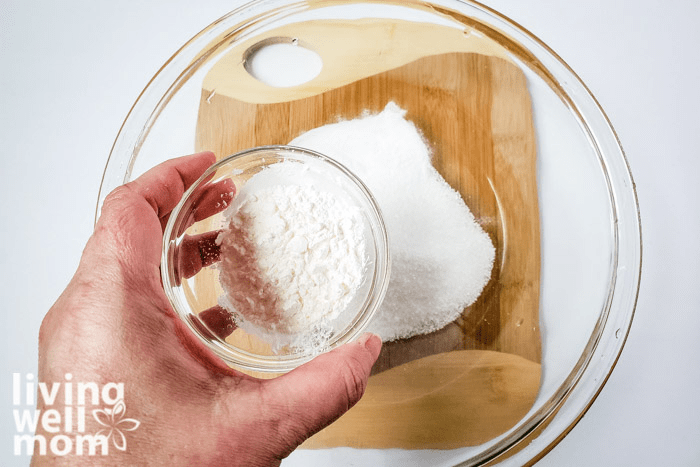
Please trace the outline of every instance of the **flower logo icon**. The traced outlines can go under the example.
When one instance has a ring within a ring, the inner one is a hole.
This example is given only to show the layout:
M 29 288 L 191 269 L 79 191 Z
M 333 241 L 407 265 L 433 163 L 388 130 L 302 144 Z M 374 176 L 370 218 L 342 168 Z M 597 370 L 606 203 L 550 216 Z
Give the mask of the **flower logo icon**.
M 96 409 L 92 411 L 93 416 L 98 423 L 105 427 L 99 430 L 96 436 L 104 436 L 108 441 L 111 436 L 114 445 L 119 451 L 126 451 L 126 440 L 123 431 L 134 431 L 139 427 L 140 422 L 134 419 L 124 418 L 126 407 L 123 400 L 119 400 L 112 408 Z

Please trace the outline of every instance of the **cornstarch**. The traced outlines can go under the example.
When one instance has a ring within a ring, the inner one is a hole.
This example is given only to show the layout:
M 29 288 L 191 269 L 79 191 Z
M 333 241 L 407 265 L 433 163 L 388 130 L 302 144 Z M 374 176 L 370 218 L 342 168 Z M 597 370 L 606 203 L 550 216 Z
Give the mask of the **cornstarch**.
M 380 309 L 367 330 L 377 333 L 386 341 L 409 337 L 438 330 L 456 319 L 466 307 L 477 299 L 490 277 L 495 251 L 490 238 L 479 225 L 459 194 L 446 182 L 432 165 L 430 151 L 414 124 L 405 118 L 405 112 L 391 101 L 381 113 L 328 125 L 306 132 L 292 141 L 291 145 L 305 147 L 330 156 L 349 168 L 369 187 L 381 209 L 388 229 L 392 262 L 391 278 L 385 299 Z
M 312 181 L 303 182 L 308 175 L 299 163 L 281 162 L 267 167 L 252 177 L 243 187 L 225 213 L 228 225 L 217 239 L 221 247 L 220 282 L 225 292 L 222 305 L 233 312 L 238 326 L 261 337 L 276 348 L 286 345 L 307 348 L 322 346 L 330 336 L 331 329 L 327 324 L 341 313 L 351 301 L 362 281 L 366 261 L 365 254 L 364 223 L 358 208 L 350 205 L 334 193 L 317 188 Z

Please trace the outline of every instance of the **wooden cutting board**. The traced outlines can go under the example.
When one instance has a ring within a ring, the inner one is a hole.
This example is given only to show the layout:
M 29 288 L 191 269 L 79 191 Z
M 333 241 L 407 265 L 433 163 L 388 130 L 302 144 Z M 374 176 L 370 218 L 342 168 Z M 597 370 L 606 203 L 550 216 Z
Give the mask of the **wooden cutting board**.
M 302 445 L 307 448 L 346 446 L 364 448 L 447 449 L 479 444 L 499 435 L 517 423 L 530 410 L 539 389 L 541 348 L 539 328 L 540 246 L 536 175 L 536 150 L 530 98 L 525 77 L 517 67 L 502 58 L 475 52 L 474 44 L 466 42 L 463 32 L 427 24 L 388 20 L 369 23 L 317 21 L 284 26 L 255 37 L 255 43 L 265 37 L 293 37 L 322 56 L 325 71 L 308 84 L 294 88 L 272 88 L 253 79 L 243 67 L 243 59 L 253 41 L 242 41 L 209 71 L 203 85 L 196 135 L 197 150 L 211 150 L 221 157 L 255 146 L 287 143 L 300 134 L 318 126 L 382 110 L 389 101 L 395 101 L 422 132 L 433 149 L 433 165 L 461 195 L 496 246 L 496 258 L 491 279 L 480 298 L 453 323 L 436 333 L 385 344 L 364 397 L 349 413 Z M 421 37 L 421 47 L 406 47 L 407 39 Z M 339 48 L 328 44 L 347 44 Z

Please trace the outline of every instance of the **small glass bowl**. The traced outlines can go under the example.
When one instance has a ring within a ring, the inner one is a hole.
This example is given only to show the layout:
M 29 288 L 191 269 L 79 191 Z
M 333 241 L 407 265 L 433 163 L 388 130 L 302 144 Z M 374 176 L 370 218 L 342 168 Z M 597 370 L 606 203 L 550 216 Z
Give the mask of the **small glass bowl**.
M 164 289 L 176 313 L 202 342 L 233 367 L 246 372 L 281 373 L 291 370 L 311 359 L 319 351 L 288 345 L 276 350 L 265 340 L 236 326 L 234 316 L 220 304 L 224 292 L 219 282 L 217 236 L 228 223 L 225 214 L 227 206 L 255 174 L 281 162 L 291 162 L 303 165 L 305 181 L 326 191 L 332 191 L 341 201 L 358 208 L 364 227 L 366 265 L 362 281 L 352 301 L 331 323 L 330 336 L 321 350 L 329 350 L 359 337 L 382 302 L 389 281 L 390 261 L 387 232 L 379 207 L 369 190 L 353 173 L 331 158 L 310 150 L 289 146 L 264 146 L 243 151 L 216 162 L 187 190 L 171 215 L 165 229 L 161 268 Z

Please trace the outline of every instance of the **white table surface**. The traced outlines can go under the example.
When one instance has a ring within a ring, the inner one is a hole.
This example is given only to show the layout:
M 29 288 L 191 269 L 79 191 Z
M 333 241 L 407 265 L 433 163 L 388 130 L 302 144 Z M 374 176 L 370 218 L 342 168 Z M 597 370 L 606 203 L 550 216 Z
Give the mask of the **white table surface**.
M 538 466 L 700 466 L 700 280 L 700 184 L 696 183 L 700 169 L 700 58 L 700 3 L 695 0 L 588 0 L 580 3 L 555 0 L 486 0 L 487 4 L 529 29 L 567 61 L 597 97 L 618 132 L 635 178 L 641 207 L 644 252 L 641 291 L 632 330 L 617 367 L 595 403 L 577 426 Z M 0 4 L 0 241 L 2 356 L 0 360 L 0 465 L 26 465 L 29 459 L 12 456 L 11 373 L 36 372 L 38 328 L 44 313 L 63 290 L 77 265 L 83 245 L 90 234 L 101 175 L 113 140 L 132 103 L 153 74 L 187 39 L 241 2 L 233 0 L 86 1 L 4 0 Z

